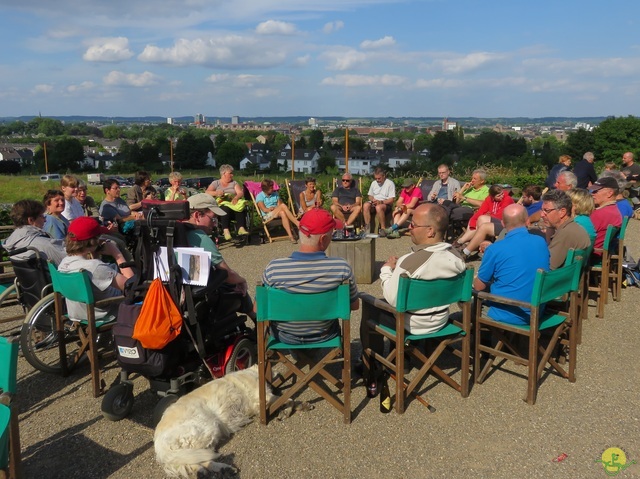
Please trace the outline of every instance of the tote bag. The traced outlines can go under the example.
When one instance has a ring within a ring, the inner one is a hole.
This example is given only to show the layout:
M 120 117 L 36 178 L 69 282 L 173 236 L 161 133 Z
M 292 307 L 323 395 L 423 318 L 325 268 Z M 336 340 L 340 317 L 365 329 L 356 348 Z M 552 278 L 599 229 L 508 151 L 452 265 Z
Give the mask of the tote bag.
M 151 284 L 148 290 L 133 331 L 133 338 L 139 341 L 144 348 L 151 349 L 162 349 L 175 338 L 179 336 L 182 325 L 182 315 L 160 279 L 156 277 Z

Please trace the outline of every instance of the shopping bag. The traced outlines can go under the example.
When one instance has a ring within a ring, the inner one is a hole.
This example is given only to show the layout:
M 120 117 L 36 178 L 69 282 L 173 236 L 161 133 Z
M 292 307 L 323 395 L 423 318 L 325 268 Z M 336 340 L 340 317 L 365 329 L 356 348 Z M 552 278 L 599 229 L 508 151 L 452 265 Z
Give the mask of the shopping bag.
M 162 349 L 175 338 L 179 336 L 182 325 L 182 315 L 160 279 L 156 277 L 151 284 L 144 299 L 140 313 L 135 325 L 132 337 L 140 342 L 144 348 L 153 349 Z

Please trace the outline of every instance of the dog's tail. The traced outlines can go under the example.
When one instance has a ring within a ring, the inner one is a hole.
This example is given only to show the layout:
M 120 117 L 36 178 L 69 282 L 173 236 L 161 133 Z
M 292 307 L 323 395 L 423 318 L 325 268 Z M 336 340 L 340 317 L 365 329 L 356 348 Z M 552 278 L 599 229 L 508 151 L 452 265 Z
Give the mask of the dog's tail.
M 189 477 L 195 474 L 202 469 L 208 469 L 209 464 L 220 455 L 212 449 L 177 449 L 161 448 L 156 441 L 156 458 L 158 462 L 164 469 L 167 474 L 172 477 Z

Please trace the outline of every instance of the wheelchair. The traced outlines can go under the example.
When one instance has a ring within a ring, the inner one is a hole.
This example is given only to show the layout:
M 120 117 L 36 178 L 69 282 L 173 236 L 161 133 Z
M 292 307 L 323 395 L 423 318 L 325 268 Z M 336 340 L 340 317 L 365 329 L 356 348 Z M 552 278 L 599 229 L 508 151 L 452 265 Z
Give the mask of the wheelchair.
M 117 358 L 122 371 L 105 395 L 101 406 L 103 417 L 116 422 L 128 416 L 134 404 L 132 375 L 141 375 L 148 380 L 150 389 L 161 397 L 153 412 L 154 425 L 158 423 L 165 409 L 182 395 L 209 381 L 223 376 L 233 371 L 251 367 L 257 360 L 255 330 L 247 325 L 247 316 L 238 312 L 242 307 L 242 297 L 225 287 L 226 271 L 212 269 L 207 286 L 195 286 L 183 283 L 181 267 L 174 262 L 174 248 L 187 245 L 187 229 L 192 226 L 179 221 L 188 218 L 188 206 L 182 215 L 170 214 L 163 216 L 163 206 L 157 204 L 149 208 L 145 220 L 136 221 L 136 233 L 138 240 L 134 254 L 138 276 L 125 293 L 128 305 L 122 305 L 120 310 L 135 313 L 136 304 L 142 300 L 152 279 L 160 248 L 166 246 L 169 265 L 169 280 L 164 283 L 183 315 L 183 324 L 180 336 L 167 345 L 163 350 L 150 352 L 142 347 L 126 333 L 124 318 L 119 315 L 114 331 Z M 145 357 L 146 361 L 127 358 L 125 353 L 136 350 L 134 356 Z

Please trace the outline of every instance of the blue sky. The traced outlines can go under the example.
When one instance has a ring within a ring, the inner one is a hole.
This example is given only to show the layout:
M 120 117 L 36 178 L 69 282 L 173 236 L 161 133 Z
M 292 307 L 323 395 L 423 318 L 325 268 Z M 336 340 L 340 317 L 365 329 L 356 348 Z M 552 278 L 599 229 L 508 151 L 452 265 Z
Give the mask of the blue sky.
M 25 115 L 180 116 L 201 113 L 212 118 L 219 116 L 443 116 L 510 117 L 638 115 L 640 91 L 640 2 L 616 0 L 599 1 L 429 0 L 0 0 L 0 117 Z

